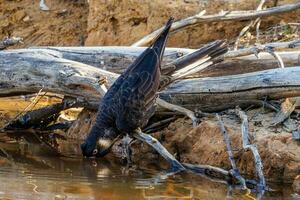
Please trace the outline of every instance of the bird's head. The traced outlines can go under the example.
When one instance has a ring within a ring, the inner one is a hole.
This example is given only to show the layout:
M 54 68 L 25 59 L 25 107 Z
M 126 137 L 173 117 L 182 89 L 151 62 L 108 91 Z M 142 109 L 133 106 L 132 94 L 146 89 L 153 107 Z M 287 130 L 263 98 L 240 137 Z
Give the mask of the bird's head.
M 81 148 L 83 156 L 88 157 L 101 157 L 106 155 L 110 150 L 114 142 L 117 141 L 114 139 L 118 136 L 116 132 L 113 128 L 109 128 L 104 130 L 103 129 L 103 134 L 101 138 L 99 140 L 99 137 L 95 136 L 97 134 L 93 134 L 93 130 L 91 133 L 86 139 L 84 143 L 82 145 L 81 143 Z
M 100 146 L 97 143 L 97 139 L 95 139 L 87 138 L 83 144 L 81 144 L 81 148 L 83 156 L 88 157 L 94 157 L 98 155 L 98 154 L 101 150 Z

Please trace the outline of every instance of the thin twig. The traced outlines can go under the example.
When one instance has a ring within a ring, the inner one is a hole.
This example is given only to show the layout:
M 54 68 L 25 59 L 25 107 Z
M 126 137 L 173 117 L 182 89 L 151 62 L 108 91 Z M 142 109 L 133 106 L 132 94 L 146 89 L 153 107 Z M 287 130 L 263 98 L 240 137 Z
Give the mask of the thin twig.
M 162 126 L 164 127 L 170 123 L 178 118 L 177 116 L 172 116 L 172 117 L 159 121 L 148 126 L 144 128 L 143 127 L 143 132 L 148 133 L 156 131 L 156 130 L 161 128 Z
M 247 114 L 246 116 L 245 112 L 238 108 L 236 109 L 236 113 L 242 121 L 241 129 L 242 135 L 242 142 L 244 150 L 249 149 L 252 151 L 254 158 L 255 162 L 255 166 L 258 178 L 259 178 L 259 185 L 260 189 L 265 190 L 266 188 L 266 183 L 263 172 L 263 166 L 262 161 L 256 146 L 255 144 L 251 144 L 249 140 L 249 128 Z
M 282 58 L 280 57 L 278 53 L 273 50 L 273 48 L 266 46 L 264 49 L 264 51 L 272 55 L 277 61 L 280 68 L 285 68 Z
M 250 23 L 242 29 L 238 36 L 234 45 L 234 50 L 237 50 L 238 48 L 239 42 L 241 37 L 245 35 L 250 29 L 250 28 L 254 26 L 255 24 L 260 24 L 260 18 L 257 18 L 257 19 L 250 21 Z M 263 10 L 262 9 L 262 8 L 265 2 L 265 0 L 261 0 L 256 10 L 257 11 Z M 256 28 L 256 30 L 259 29 L 259 25 Z
M 260 38 L 259 40 L 260 36 L 260 30 L 259 29 L 261 24 L 261 20 L 260 17 L 256 25 L 256 44 L 259 44 L 260 42 Z
M 244 189 L 247 189 L 246 183 L 245 179 L 241 176 L 239 171 L 236 165 L 234 158 L 233 152 L 231 148 L 230 139 L 228 134 L 226 130 L 223 122 L 221 118 L 217 113 L 216 115 L 217 120 L 218 118 L 219 125 L 224 138 L 224 143 L 225 141 L 227 151 L 231 165 L 232 168 L 231 173 L 240 183 Z

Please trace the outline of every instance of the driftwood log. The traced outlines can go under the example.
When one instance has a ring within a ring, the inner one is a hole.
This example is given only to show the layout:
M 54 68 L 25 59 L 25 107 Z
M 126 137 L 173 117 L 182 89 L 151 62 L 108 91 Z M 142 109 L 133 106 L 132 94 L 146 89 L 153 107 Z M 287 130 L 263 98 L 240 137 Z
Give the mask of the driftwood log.
M 51 92 L 86 100 L 92 103 L 96 106 L 100 96 L 98 80 L 106 77 L 108 81 L 108 88 L 119 75 L 92 66 L 61 58 L 53 52 L 31 50 L 19 51 L 4 51 L 0 52 L 0 96 L 11 96 L 19 94 L 28 94 L 35 93 L 43 88 L 43 92 Z M 300 67 L 293 67 L 284 69 L 275 69 L 239 75 L 227 76 L 222 77 L 198 78 L 177 81 L 161 92 L 159 97 L 170 103 L 182 106 L 191 110 L 198 108 L 203 111 L 212 112 L 226 109 L 238 105 L 242 106 L 246 104 L 259 103 L 266 97 L 273 99 L 277 99 L 296 96 L 300 95 Z M 158 109 L 158 113 L 163 110 Z
M 144 49 L 143 47 L 43 47 L 45 48 L 30 49 L 30 51 L 45 51 L 62 58 L 79 62 L 112 72 L 119 74 L 125 70 Z M 248 55 L 253 53 L 253 48 L 247 48 L 236 51 L 230 51 L 225 54 L 225 61 L 216 64 L 205 69 L 200 72 L 193 75 L 193 77 L 198 77 L 219 76 L 239 74 L 275 68 L 278 68 L 277 60 L 267 53 L 263 52 L 258 54 L 259 58 L 253 55 Z M 170 63 L 179 58 L 195 51 L 194 49 L 174 48 L 167 48 L 165 54 L 162 69 L 168 67 L 167 63 Z M 300 65 L 300 51 L 294 51 L 277 52 L 282 59 L 286 67 Z M 298 44 L 299 40 L 295 40 L 290 42 L 272 43 L 265 45 L 276 49 L 287 48 L 291 44 Z M 23 50 L 17 50 L 18 52 L 29 51 L 25 49 Z

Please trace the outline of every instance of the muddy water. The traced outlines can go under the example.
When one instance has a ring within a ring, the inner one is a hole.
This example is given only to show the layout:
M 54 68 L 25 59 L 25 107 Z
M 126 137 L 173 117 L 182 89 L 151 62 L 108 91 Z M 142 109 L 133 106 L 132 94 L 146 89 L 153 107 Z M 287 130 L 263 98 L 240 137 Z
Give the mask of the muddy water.
M 101 159 L 96 161 L 91 159 L 82 159 L 79 155 L 71 158 L 63 157 L 59 157 L 47 147 L 34 142 L 30 144 L 23 142 L 16 143 L 5 137 L 1 139 L 0 148 L 0 199 L 128 199 L 132 200 L 137 199 L 252 199 L 257 195 L 253 193 L 249 194 L 242 191 L 235 190 L 231 191 L 229 187 L 222 183 L 216 183 L 204 177 L 188 173 L 182 173 L 166 178 L 162 174 L 163 172 L 156 167 L 150 166 L 146 169 L 141 169 L 136 166 L 129 168 L 112 159 Z M 262 199 L 293 199 L 293 193 L 290 186 L 279 186 L 272 185 L 274 192 L 265 193 Z M 69 153 L 74 148 L 74 144 L 65 144 L 64 149 L 69 149 Z

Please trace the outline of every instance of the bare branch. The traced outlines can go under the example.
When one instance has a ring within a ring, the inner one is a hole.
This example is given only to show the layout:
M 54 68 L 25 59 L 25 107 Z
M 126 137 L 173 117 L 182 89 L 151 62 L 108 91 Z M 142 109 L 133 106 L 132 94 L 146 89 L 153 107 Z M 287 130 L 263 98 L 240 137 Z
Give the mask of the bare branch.
M 239 34 L 239 36 L 238 36 L 234 45 L 234 50 L 237 50 L 238 48 L 239 42 L 241 37 L 245 35 L 250 29 L 252 27 L 256 24 L 260 24 L 260 18 L 258 18 L 256 19 L 251 21 L 248 25 L 243 28 Z M 265 0 L 261 0 L 256 10 L 257 11 L 263 10 L 262 9 L 262 8 L 265 2 Z M 256 26 L 259 27 L 259 26 L 260 25 Z
M 249 140 L 249 128 L 247 115 L 241 109 L 237 108 L 236 110 L 236 114 L 239 116 L 242 121 L 241 129 L 242 133 L 242 138 L 243 146 L 244 150 L 249 149 L 252 151 L 254 158 L 257 175 L 259 179 L 259 187 L 261 187 L 261 189 L 266 189 L 266 182 L 263 173 L 263 165 L 259 153 L 255 144 L 251 144 Z
M 279 6 L 271 8 L 265 10 L 255 11 L 257 10 L 241 11 L 224 11 L 217 14 L 209 15 L 200 15 L 198 14 L 178 21 L 174 23 L 173 24 L 170 31 L 172 32 L 191 26 L 202 23 L 214 22 L 219 21 L 229 21 L 234 20 L 238 21 L 243 20 L 249 20 L 268 16 L 287 12 L 300 8 L 300 2 L 295 2 L 297 3 Z M 153 41 L 153 40 L 163 28 L 163 27 L 159 29 L 144 37 L 138 41 L 133 44 L 132 46 L 145 46 Z
M 219 125 L 224 138 L 224 143 L 225 141 L 227 151 L 231 165 L 232 168 L 231 173 L 240 183 L 244 189 L 247 189 L 246 183 L 245 179 L 241 176 L 239 171 L 237 167 L 235 162 L 233 153 L 231 148 L 230 139 L 228 134 L 226 130 L 223 122 L 221 118 L 217 113 L 216 116 L 216 117 L 219 122 Z

